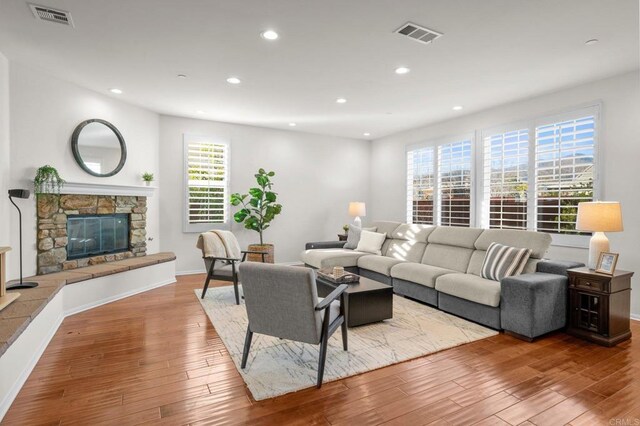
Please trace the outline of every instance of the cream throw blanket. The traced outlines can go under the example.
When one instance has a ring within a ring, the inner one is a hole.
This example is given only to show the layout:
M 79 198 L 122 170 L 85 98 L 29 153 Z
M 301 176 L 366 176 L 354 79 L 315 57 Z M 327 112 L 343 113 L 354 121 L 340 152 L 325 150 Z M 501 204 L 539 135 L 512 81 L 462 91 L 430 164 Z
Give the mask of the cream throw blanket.
M 240 247 L 237 240 L 232 232 L 223 230 L 212 230 L 204 233 L 200 234 L 196 247 L 202 251 L 204 257 L 217 257 L 237 259 L 240 260 L 242 255 Z

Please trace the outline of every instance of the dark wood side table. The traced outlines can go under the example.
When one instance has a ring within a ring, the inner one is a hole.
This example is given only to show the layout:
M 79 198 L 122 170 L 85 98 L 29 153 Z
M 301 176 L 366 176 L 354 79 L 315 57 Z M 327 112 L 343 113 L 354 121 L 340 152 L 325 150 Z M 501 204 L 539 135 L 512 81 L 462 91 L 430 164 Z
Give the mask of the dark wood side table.
M 372 323 L 393 318 L 393 287 L 364 277 L 360 277 L 360 281 L 356 283 L 351 283 L 344 294 L 345 305 L 345 314 L 348 327 L 353 327 Z M 325 297 L 339 285 L 321 276 L 317 276 L 316 279 L 318 296 Z
M 347 239 L 347 234 L 338 234 L 337 237 L 338 235 L 338 240 L 341 241 L 346 241 Z
M 567 332 L 572 335 L 586 339 L 605 346 L 613 346 L 631 337 L 630 324 L 630 305 L 631 279 L 633 272 L 618 270 L 612 275 L 598 273 L 585 267 L 568 269 L 569 283 L 569 315 Z

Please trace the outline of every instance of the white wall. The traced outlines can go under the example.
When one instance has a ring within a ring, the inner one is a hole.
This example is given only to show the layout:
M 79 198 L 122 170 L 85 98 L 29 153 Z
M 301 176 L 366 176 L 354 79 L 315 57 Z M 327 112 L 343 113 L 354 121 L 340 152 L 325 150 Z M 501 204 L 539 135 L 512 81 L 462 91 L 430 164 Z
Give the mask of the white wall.
M 0 52 L 0 246 L 10 246 L 9 223 L 6 219 L 8 217 L 11 205 L 7 199 L 7 192 L 9 184 L 10 144 L 9 130 L 10 126 L 9 103 L 9 63 L 6 57 Z
M 611 251 L 620 253 L 618 268 L 635 271 L 636 275 L 633 280 L 632 311 L 635 315 L 640 315 L 640 257 L 638 242 L 640 236 L 640 186 L 635 176 L 640 156 L 640 128 L 638 121 L 640 114 L 640 84 L 638 71 L 526 100 L 382 138 L 373 142 L 371 169 L 375 171 L 371 176 L 371 218 L 405 221 L 406 213 L 405 146 L 452 135 L 458 135 L 565 110 L 595 101 L 602 101 L 602 115 L 599 157 L 602 188 L 601 199 L 622 201 L 625 231 L 621 233 L 610 233 Z M 553 258 L 578 260 L 586 263 L 588 251 L 584 249 L 552 247 L 548 255 Z
M 159 115 L 144 109 L 130 105 L 113 98 L 52 77 L 34 68 L 11 62 L 10 69 L 11 178 L 10 186 L 33 189 L 32 180 L 38 167 L 48 164 L 57 168 L 63 178 L 70 182 L 82 182 L 131 185 L 142 185 L 140 174 L 146 170 L 159 177 Z M 127 144 L 128 158 L 123 170 L 113 177 L 101 178 L 89 175 L 76 164 L 71 151 L 70 137 L 75 127 L 81 122 L 91 118 L 100 118 L 109 121 L 119 129 Z M 16 200 L 23 210 L 24 275 L 36 273 L 36 235 L 35 200 L 33 196 L 28 200 Z M 147 233 L 154 240 L 148 242 L 148 253 L 159 251 L 159 191 L 148 200 Z M 18 214 L 11 206 L 11 243 L 15 254 L 10 257 L 9 275 L 12 279 L 18 276 Z
M 331 239 L 335 240 L 343 224 L 351 222 L 347 214 L 348 202 L 368 199 L 370 146 L 368 141 L 346 139 L 295 132 L 166 116 L 160 116 L 160 165 L 162 177 L 158 184 L 162 188 L 161 209 L 161 250 L 173 250 L 177 255 L 177 272 L 198 271 L 204 268 L 200 253 L 195 247 L 198 234 L 182 233 L 183 209 L 183 133 L 191 133 L 212 136 L 229 142 L 231 153 L 231 192 L 245 192 L 255 184 L 254 175 L 260 167 L 276 172 L 274 188 L 284 209 L 265 232 L 265 242 L 275 243 L 276 262 L 297 262 L 305 242 Z M 244 249 L 247 244 L 259 242 L 257 233 L 245 230 L 241 225 L 234 223 L 232 228 Z

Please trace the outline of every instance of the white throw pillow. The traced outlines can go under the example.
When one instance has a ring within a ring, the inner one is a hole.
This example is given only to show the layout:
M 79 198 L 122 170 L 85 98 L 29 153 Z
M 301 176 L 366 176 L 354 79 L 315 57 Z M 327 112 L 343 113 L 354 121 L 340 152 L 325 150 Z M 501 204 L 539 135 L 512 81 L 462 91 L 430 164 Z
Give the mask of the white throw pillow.
M 356 250 L 357 251 L 381 255 L 381 248 L 386 238 L 386 233 L 379 233 L 362 230 L 360 238 Z

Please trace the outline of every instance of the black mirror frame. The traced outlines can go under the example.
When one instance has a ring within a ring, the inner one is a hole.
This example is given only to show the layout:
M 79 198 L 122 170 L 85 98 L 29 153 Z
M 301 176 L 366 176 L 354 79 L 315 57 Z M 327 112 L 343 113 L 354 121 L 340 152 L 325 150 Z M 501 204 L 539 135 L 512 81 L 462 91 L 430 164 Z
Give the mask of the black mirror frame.
M 84 121 L 77 126 L 74 131 L 71 138 L 71 144 L 73 155 L 77 163 L 83 170 L 91 175 L 98 177 L 108 177 L 113 176 L 120 172 L 124 166 L 127 158 L 127 148 L 123 137 L 117 128 L 111 123 L 101 119 L 90 119 Z M 102 173 L 97 173 L 89 169 L 84 163 L 80 154 L 78 146 L 78 139 L 83 128 L 87 125 L 94 122 L 102 124 L 110 128 L 114 133 L 119 141 L 121 152 L 120 162 L 118 164 L 115 169 L 108 173 L 100 174 Z

